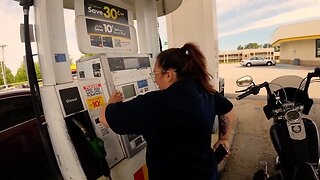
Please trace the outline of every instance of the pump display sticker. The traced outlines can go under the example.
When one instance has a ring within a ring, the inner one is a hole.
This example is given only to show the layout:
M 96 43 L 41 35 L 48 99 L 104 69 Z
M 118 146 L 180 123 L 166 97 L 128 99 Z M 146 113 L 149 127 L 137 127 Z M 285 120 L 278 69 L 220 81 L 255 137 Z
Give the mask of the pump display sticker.
M 92 65 L 93 73 L 94 77 L 101 77 L 101 68 L 100 63 L 95 63 L 93 64 Z
M 102 94 L 102 91 L 101 84 L 92 84 L 94 85 L 89 85 L 83 86 L 83 90 L 84 90 L 86 96 L 89 97 L 100 95 Z
M 88 35 L 105 35 L 115 37 L 130 39 L 130 37 L 131 39 L 129 26 L 125 25 L 117 24 L 106 21 L 97 20 L 93 19 L 86 18 L 87 31 Z M 102 39 L 101 41 L 98 42 L 102 42 Z
M 89 110 L 92 110 L 100 107 L 104 105 L 105 103 L 104 99 L 102 95 L 97 95 L 99 96 L 90 97 L 86 99 L 86 102 Z
M 66 62 L 66 55 L 64 54 L 54 54 L 55 58 L 55 60 L 57 63 L 60 62 Z

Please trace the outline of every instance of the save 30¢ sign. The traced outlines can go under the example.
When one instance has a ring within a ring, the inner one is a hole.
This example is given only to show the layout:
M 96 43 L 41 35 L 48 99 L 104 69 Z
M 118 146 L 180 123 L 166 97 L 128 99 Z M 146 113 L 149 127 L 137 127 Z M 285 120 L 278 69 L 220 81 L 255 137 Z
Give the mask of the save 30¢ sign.
M 122 24 L 128 24 L 128 12 L 127 10 L 110 4 L 95 0 L 84 0 L 84 7 L 85 15 L 87 16 L 109 21 L 116 22 Z

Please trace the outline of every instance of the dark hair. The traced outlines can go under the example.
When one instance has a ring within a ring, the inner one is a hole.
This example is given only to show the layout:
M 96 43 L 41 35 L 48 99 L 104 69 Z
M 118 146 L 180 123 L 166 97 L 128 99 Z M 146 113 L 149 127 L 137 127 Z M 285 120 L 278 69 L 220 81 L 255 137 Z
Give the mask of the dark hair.
M 207 70 L 207 66 L 205 57 L 196 45 L 192 43 L 186 43 L 183 47 L 179 48 L 171 48 L 164 51 L 160 53 L 157 57 L 157 61 L 159 66 L 165 71 L 171 68 L 175 70 L 178 79 L 181 79 L 190 77 L 194 78 L 201 88 L 206 91 L 213 93 L 217 91 L 213 87 L 209 82 L 212 76 Z

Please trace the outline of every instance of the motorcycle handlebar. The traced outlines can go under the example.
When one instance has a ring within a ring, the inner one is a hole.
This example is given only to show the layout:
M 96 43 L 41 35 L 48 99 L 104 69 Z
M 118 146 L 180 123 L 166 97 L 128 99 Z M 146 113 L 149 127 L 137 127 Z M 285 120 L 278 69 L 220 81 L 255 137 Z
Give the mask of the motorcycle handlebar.
M 240 95 L 235 99 L 240 100 L 252 94 L 257 95 L 259 92 L 261 88 L 266 87 L 268 92 L 268 82 L 264 82 L 264 83 L 258 85 L 254 85 L 246 89 L 247 91 L 244 93 Z
M 244 90 L 236 91 L 236 93 L 243 92 L 245 93 L 241 94 L 235 98 L 238 100 L 240 100 L 252 94 L 256 95 L 258 94 L 260 89 L 264 87 L 266 88 L 268 95 L 272 95 L 272 92 L 269 86 L 269 84 L 268 82 L 264 82 L 264 83 L 257 85 L 253 85 Z M 315 68 L 314 72 L 308 73 L 307 79 L 305 84 L 305 88 L 304 91 L 307 92 L 308 92 L 309 85 L 312 77 L 319 77 L 320 79 L 320 68 Z M 245 92 L 243 91 L 247 91 Z
M 236 97 L 237 100 L 240 100 L 250 95 L 251 94 L 253 93 L 249 90 L 249 91 L 246 92 Z
M 315 68 L 314 72 L 312 72 L 308 73 L 307 78 L 305 85 L 304 91 L 307 93 L 308 93 L 308 89 L 311 82 L 311 79 L 314 77 L 319 77 L 320 79 L 320 68 Z

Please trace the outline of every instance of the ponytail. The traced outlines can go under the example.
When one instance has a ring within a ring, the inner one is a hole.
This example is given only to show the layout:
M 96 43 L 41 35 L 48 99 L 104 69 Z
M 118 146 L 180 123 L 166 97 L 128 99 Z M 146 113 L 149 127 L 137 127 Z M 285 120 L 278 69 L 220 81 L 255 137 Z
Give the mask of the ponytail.
M 212 80 L 212 75 L 207 71 L 207 67 L 206 60 L 204 56 L 197 46 L 192 43 L 186 43 L 183 47 L 179 48 L 172 48 L 164 51 L 159 54 L 157 58 L 160 67 L 162 67 L 164 71 L 168 70 L 170 68 L 175 69 L 177 74 L 177 78 L 180 79 L 191 77 L 195 79 L 199 86 L 204 90 L 211 93 L 217 92 L 210 83 L 211 78 Z

